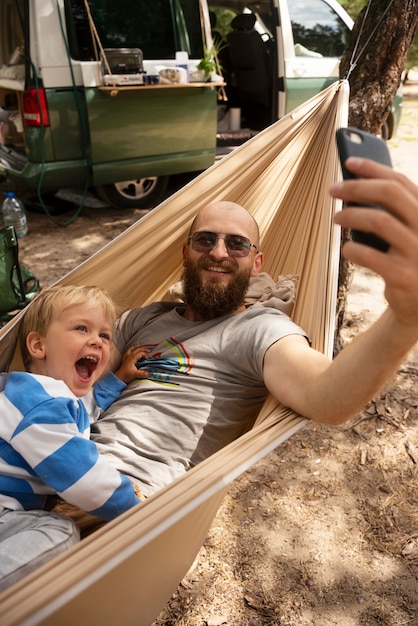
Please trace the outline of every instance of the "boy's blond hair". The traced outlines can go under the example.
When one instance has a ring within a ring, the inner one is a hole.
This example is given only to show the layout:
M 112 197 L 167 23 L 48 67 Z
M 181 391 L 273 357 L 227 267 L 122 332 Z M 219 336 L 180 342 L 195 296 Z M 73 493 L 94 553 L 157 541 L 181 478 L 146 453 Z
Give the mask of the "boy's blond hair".
M 109 321 L 112 327 L 117 316 L 116 307 L 107 292 L 103 289 L 95 286 L 73 285 L 59 285 L 44 290 L 39 293 L 28 308 L 22 320 L 19 331 L 19 338 L 22 357 L 25 368 L 29 368 L 31 359 L 26 346 L 26 338 L 30 332 L 37 332 L 44 337 L 55 315 L 61 312 L 71 306 L 88 303 L 96 304 L 103 311 L 105 316 Z

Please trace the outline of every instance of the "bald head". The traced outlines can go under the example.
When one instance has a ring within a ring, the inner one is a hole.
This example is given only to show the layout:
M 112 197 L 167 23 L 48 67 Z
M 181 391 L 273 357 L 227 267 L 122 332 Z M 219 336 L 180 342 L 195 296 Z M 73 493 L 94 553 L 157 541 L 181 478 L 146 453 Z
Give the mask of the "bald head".
M 190 234 L 202 230 L 228 234 L 238 234 L 248 237 L 258 248 L 259 242 L 259 229 L 255 220 L 245 208 L 238 204 L 228 201 L 218 201 L 203 208 L 194 219 L 190 229 Z

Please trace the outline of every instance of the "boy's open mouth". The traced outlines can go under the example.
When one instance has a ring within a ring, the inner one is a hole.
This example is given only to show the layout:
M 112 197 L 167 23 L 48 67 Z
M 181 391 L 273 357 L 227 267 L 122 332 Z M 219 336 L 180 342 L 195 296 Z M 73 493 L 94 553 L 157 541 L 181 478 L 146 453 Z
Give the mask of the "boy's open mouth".
M 80 377 L 85 380 L 89 380 L 93 374 L 97 366 L 98 361 L 95 357 L 91 356 L 87 356 L 80 359 L 75 363 L 75 367 L 77 372 Z

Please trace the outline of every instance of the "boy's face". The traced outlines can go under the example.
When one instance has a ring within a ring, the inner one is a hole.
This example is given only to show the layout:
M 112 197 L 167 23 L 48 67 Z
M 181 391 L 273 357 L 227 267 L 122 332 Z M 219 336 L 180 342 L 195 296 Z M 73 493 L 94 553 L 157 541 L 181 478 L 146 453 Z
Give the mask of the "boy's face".
M 58 380 L 63 380 L 77 397 L 81 397 L 87 394 L 94 384 L 102 375 L 109 361 L 112 338 L 112 328 L 102 309 L 95 304 L 86 303 L 74 305 L 55 315 L 51 324 L 45 336 L 40 336 L 35 333 L 30 333 L 28 337 L 28 347 L 32 346 L 32 372 L 49 376 Z

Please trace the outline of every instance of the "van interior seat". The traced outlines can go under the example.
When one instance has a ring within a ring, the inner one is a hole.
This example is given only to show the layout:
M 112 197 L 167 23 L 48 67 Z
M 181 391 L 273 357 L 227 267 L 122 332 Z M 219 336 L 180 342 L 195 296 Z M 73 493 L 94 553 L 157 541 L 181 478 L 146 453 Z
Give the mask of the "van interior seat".
M 229 51 L 232 70 L 234 72 L 240 100 L 241 107 L 248 112 L 261 107 L 264 111 L 264 115 L 271 115 L 272 91 L 272 75 L 271 56 L 268 42 L 264 42 L 261 36 L 254 28 L 256 18 L 253 13 L 244 13 L 236 16 L 231 23 L 233 30 L 228 35 Z

